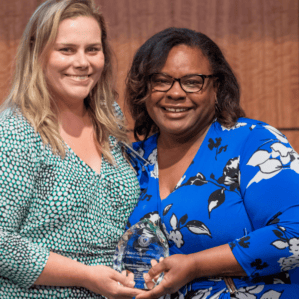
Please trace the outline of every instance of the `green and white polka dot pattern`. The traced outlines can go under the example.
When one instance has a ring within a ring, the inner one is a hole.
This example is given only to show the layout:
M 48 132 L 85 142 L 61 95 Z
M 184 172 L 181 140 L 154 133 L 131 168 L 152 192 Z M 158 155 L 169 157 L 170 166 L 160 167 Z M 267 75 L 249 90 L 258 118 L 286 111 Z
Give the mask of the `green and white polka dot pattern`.
M 56 252 L 89 265 L 96 265 L 100 264 L 111 266 L 116 245 L 123 232 L 127 219 L 137 202 L 139 195 L 139 185 L 134 172 L 123 156 L 120 148 L 113 137 L 109 138 L 113 146 L 112 152 L 118 166 L 112 166 L 103 157 L 101 170 L 101 174 L 97 174 L 87 165 L 70 149 L 67 153 L 65 159 L 53 154 L 48 146 L 44 146 L 40 137 L 19 111 L 6 110 L 0 117 L 0 298 L 101 298 L 101 296 L 94 294 L 83 288 L 68 288 L 37 286 L 32 285 L 44 268 L 50 251 Z

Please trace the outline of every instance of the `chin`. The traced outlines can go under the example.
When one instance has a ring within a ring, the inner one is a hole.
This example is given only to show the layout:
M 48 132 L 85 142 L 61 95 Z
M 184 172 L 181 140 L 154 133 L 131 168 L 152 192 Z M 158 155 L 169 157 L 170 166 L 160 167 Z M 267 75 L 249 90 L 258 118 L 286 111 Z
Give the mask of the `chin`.
M 71 93 L 68 95 L 68 98 L 70 98 L 74 100 L 75 101 L 81 101 L 85 99 L 89 94 L 89 90 L 88 92 L 86 91 L 83 92 Z

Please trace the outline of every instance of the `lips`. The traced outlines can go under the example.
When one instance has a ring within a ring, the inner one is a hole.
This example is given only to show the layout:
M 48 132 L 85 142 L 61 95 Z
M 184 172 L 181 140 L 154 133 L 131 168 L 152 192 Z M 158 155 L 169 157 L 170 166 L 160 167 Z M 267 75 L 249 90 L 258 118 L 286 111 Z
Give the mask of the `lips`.
M 88 79 L 91 75 L 70 75 L 66 74 L 66 76 L 74 80 L 79 81 L 84 81 Z
M 184 107 L 180 108 L 168 107 L 163 107 L 164 110 L 168 112 L 176 113 L 185 112 L 191 109 L 192 108 L 182 108 Z

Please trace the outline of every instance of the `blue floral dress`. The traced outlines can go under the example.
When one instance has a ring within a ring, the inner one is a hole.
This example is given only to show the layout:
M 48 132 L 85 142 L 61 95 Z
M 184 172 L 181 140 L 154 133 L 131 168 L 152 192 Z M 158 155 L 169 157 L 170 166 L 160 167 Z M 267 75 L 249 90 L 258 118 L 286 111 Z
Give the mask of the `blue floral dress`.
M 299 156 L 292 148 L 283 134 L 265 123 L 241 117 L 233 128 L 225 128 L 216 121 L 212 124 L 202 144 L 189 167 L 172 192 L 167 198 L 161 200 L 159 194 L 159 177 L 157 159 L 157 133 L 143 142 L 134 143 L 134 150 L 150 163 L 145 163 L 132 152 L 133 162 L 137 171 L 142 193 L 137 206 L 129 219 L 128 227 L 144 218 L 148 218 L 162 227 L 170 245 L 170 254 L 189 254 L 228 243 L 235 257 L 247 274 L 247 277 L 234 277 L 233 281 L 238 291 L 232 298 L 246 299 L 282 299 L 299 298 L 299 285 L 295 282 L 298 277 L 298 270 L 292 270 L 299 266 Z M 201 278 L 193 281 L 184 287 L 176 294 L 171 295 L 171 298 L 231 298 L 223 278 Z

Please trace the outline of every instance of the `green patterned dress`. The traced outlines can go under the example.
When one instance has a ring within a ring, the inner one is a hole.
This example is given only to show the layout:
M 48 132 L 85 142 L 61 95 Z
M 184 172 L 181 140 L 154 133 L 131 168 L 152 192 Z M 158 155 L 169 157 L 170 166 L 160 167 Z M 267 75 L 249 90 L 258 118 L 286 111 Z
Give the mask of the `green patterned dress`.
M 102 159 L 101 174 L 97 174 L 69 148 L 64 159 L 52 153 L 50 147 L 44 145 L 39 134 L 34 132 L 33 128 L 19 111 L 6 110 L 1 114 L 0 121 L 0 298 L 101 298 L 101 296 L 90 292 L 85 288 L 33 286 L 33 284 L 41 273 L 47 261 L 50 251 L 58 253 L 88 265 L 112 265 L 113 255 L 117 242 L 123 233 L 127 219 L 135 205 L 139 196 L 139 185 L 134 172 L 123 156 L 121 149 L 114 138 L 110 136 L 110 141 L 113 147 L 112 152 L 117 165 L 113 166 L 104 158 Z

